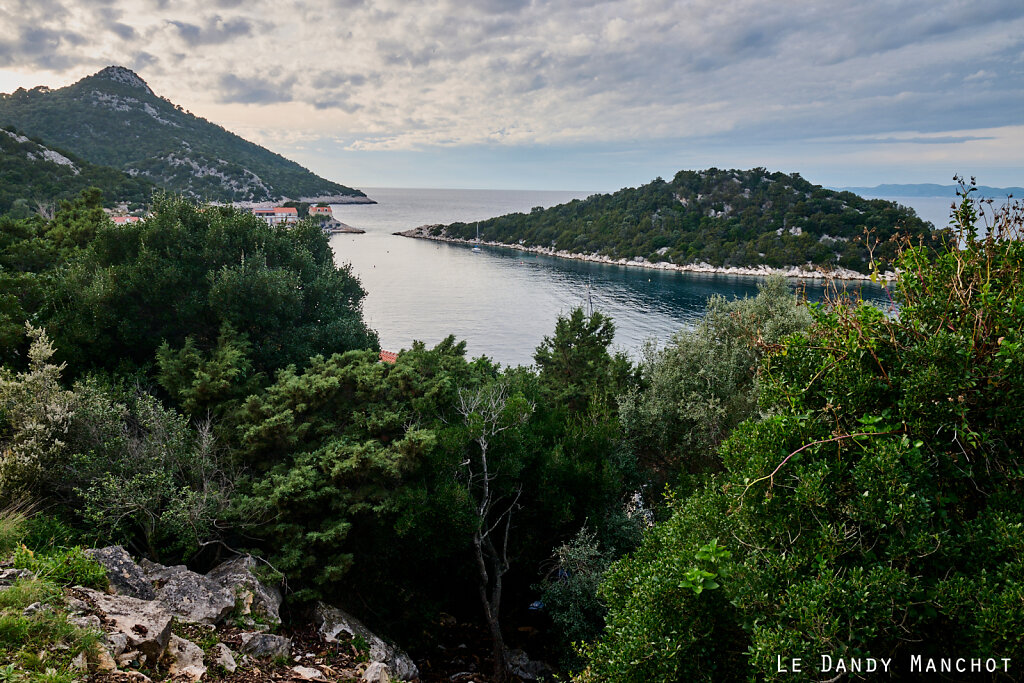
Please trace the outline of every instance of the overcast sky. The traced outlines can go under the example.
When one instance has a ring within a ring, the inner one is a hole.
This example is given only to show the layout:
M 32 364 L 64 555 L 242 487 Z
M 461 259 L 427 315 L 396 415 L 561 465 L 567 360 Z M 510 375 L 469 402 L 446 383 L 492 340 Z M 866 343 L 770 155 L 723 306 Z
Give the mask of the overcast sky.
M 956 171 L 990 185 L 1024 185 L 1024 0 L 862 0 L 767 2 L 763 0 L 500 0 L 452 1 L 270 0 L 0 0 L 0 92 L 42 84 L 56 88 L 116 63 L 134 69 L 160 95 L 341 183 L 358 186 L 466 187 L 607 190 L 669 176 L 682 168 L 767 166 L 831 186 L 894 182 L 949 182 Z

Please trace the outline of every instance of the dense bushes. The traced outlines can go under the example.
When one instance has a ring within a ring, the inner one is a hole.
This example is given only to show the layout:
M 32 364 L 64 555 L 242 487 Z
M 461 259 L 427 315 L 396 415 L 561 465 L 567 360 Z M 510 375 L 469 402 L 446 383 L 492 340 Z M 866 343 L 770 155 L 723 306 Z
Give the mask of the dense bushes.
M 900 259 L 901 315 L 892 318 L 869 306 L 838 304 L 814 309 L 814 324 L 806 335 L 792 337 L 764 363 L 762 405 L 772 416 L 740 425 L 720 447 L 724 472 L 675 508 L 671 518 L 646 537 L 641 550 L 614 566 L 603 589 L 611 610 L 603 639 L 591 648 L 581 680 L 670 680 L 727 677 L 708 668 L 746 658 L 728 677 L 778 678 L 777 657 L 817 661 L 820 655 L 894 657 L 899 671 L 908 672 L 909 655 L 1023 657 L 1024 647 L 1017 626 L 1024 621 L 1020 600 L 1023 563 L 1018 530 L 1024 525 L 1021 396 L 1024 385 L 1024 357 L 1018 344 L 1024 301 L 1024 249 L 1011 219 L 989 238 L 977 240 L 969 197 L 958 214 L 966 237 L 962 249 L 952 245 L 932 263 L 919 248 L 907 248 Z M 708 571 L 698 553 L 714 538 L 731 553 L 713 570 L 718 588 L 700 593 L 678 580 L 690 570 Z
M 270 373 L 291 363 L 303 364 L 312 355 L 376 346 L 376 336 L 361 322 L 360 305 L 364 292 L 346 267 L 336 268 L 327 238 L 318 227 L 304 222 L 296 227 L 269 226 L 252 216 L 227 207 L 198 208 L 183 200 L 166 197 L 158 200 L 150 219 L 125 226 L 99 225 L 95 237 L 67 268 L 55 274 L 45 314 L 58 347 L 78 373 L 90 367 L 111 368 L 128 363 L 139 366 L 151 363 L 156 349 L 165 341 L 173 348 L 182 348 L 190 337 L 201 351 L 213 349 L 225 323 L 248 340 L 254 371 Z

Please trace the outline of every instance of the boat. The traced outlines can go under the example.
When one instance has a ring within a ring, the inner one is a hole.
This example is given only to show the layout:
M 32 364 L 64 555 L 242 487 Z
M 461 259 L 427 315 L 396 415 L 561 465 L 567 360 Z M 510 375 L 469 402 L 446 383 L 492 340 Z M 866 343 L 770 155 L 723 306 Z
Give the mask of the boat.
M 475 253 L 480 253 L 481 251 L 479 244 L 480 243 L 479 226 L 479 222 L 476 225 L 476 240 L 472 250 Z

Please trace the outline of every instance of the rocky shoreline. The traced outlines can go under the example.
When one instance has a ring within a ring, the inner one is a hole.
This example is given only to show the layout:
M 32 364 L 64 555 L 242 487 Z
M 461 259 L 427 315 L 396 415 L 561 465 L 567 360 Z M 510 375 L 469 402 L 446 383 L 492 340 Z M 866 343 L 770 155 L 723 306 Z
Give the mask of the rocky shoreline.
M 308 197 L 300 197 L 297 201 L 314 204 L 318 203 L 339 204 L 376 204 L 377 202 L 367 196 L 341 195 L 326 195 L 328 196 Z
M 871 276 L 844 268 L 823 269 L 812 266 L 794 266 L 787 268 L 773 268 L 765 265 L 744 267 L 718 267 L 706 263 L 688 264 L 675 264 L 667 262 L 650 262 L 642 257 L 614 259 L 600 254 L 585 254 L 556 250 L 551 247 L 529 247 L 519 244 L 511 244 L 492 241 L 481 241 L 479 245 L 504 248 L 568 259 L 665 271 L 761 277 L 772 275 L 781 275 L 788 278 L 854 281 L 871 281 Z M 460 244 L 476 244 L 475 240 L 470 240 L 448 236 L 441 225 L 425 225 L 392 234 L 399 236 Z M 884 283 L 896 280 L 897 273 L 888 271 L 879 276 Z M 436 235 L 431 232 L 440 227 L 442 232 Z

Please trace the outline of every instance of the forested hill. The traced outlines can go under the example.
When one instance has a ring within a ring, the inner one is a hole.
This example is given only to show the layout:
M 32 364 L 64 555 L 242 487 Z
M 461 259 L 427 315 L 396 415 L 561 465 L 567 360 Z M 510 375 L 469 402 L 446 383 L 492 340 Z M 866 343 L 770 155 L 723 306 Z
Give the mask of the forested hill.
M 0 126 L 13 126 L 28 135 L 71 152 L 92 163 L 113 166 L 133 176 L 145 178 L 164 188 L 199 199 L 213 201 L 275 201 L 283 197 L 294 199 L 332 197 L 365 198 L 360 191 L 321 178 L 300 165 L 190 113 L 162 97 L 158 97 L 138 75 L 124 67 L 109 67 L 60 90 L 41 87 L 0 95 Z
M 646 185 L 574 201 L 544 210 L 538 207 L 527 214 L 511 214 L 479 223 L 481 240 L 575 253 L 680 265 L 704 263 L 719 267 L 764 265 L 779 268 L 810 264 L 822 267 L 838 266 L 864 273 L 870 270 L 870 256 L 863 239 L 866 229 L 879 244 L 874 249 L 874 258 L 890 259 L 896 251 L 890 239 L 900 235 L 928 241 L 934 239 L 933 226 L 917 217 L 913 210 L 882 200 L 869 200 L 848 192 L 832 191 L 806 181 L 797 174 L 769 173 L 765 169 L 729 170 L 711 169 L 703 171 L 679 171 L 670 183 L 660 178 Z M 435 229 L 434 234 L 464 239 L 475 239 L 476 224 L 457 224 Z
M 19 217 L 25 217 L 37 210 L 39 204 L 52 204 L 58 200 L 71 199 L 89 186 L 102 189 L 104 201 L 109 205 L 125 202 L 130 205 L 142 205 L 149 201 L 153 187 L 151 183 L 139 177 L 134 178 L 119 170 L 89 163 L 68 152 L 51 148 L 20 134 L 17 130 L 0 130 L 0 215 L 12 212 Z

